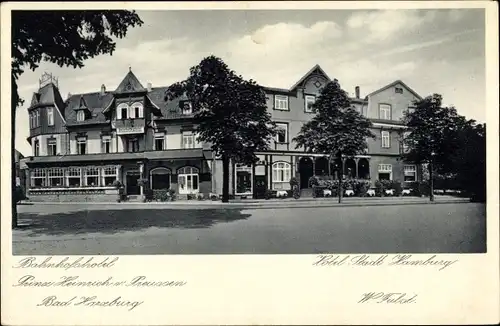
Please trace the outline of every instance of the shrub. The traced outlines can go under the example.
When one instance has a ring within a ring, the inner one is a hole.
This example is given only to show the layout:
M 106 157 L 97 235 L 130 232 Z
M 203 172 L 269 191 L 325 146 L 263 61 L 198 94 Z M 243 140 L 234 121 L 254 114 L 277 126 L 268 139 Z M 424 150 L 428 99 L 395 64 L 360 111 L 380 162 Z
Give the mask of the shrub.
M 419 191 L 420 195 L 427 196 L 425 197 L 430 196 L 430 186 L 428 181 L 423 181 L 419 183 Z
M 27 198 L 25 194 L 25 191 L 23 186 L 19 185 L 20 186 L 16 186 L 16 187 L 13 194 L 14 198 L 14 199 L 16 203 Z
M 198 194 L 197 197 L 198 200 L 200 201 L 205 199 L 205 196 L 202 194 Z
M 210 197 L 211 200 L 214 201 L 218 200 L 220 198 L 215 194 L 211 194 Z
M 361 197 L 366 197 L 366 195 L 368 191 L 370 188 L 370 181 L 366 180 L 358 180 L 355 186 L 355 195 Z
M 401 182 L 396 180 L 397 181 L 393 181 L 391 185 L 393 190 L 395 190 L 394 193 L 395 196 L 400 196 L 402 193 L 402 187 Z
M 319 181 L 317 177 L 313 176 L 311 176 L 308 181 L 308 185 L 309 187 L 313 187 L 319 185 Z
M 173 189 L 168 189 L 167 193 L 170 200 L 171 201 L 175 201 L 177 197 L 176 196 L 176 191 Z
M 153 190 L 149 188 L 146 188 L 144 194 L 145 194 L 145 198 L 147 201 L 151 201 L 153 198 Z
M 269 189 L 267 189 L 265 193 L 265 199 L 267 200 L 272 198 L 273 196 L 273 191 Z
M 112 186 L 116 188 L 117 189 L 121 187 L 122 187 L 122 183 L 118 180 L 114 180 L 116 181 L 113 181 Z
M 379 180 L 376 180 L 375 183 L 375 195 L 379 197 L 383 197 L 385 189 L 384 187 L 384 183 Z
M 295 188 L 293 187 L 296 186 L 298 187 L 299 185 L 299 181 L 297 177 L 292 177 L 289 182 L 289 183 L 291 187 L 291 189 Z
M 170 197 L 168 189 L 159 189 L 157 190 L 153 190 L 153 199 L 157 201 L 161 201 L 163 202 L 168 201 Z

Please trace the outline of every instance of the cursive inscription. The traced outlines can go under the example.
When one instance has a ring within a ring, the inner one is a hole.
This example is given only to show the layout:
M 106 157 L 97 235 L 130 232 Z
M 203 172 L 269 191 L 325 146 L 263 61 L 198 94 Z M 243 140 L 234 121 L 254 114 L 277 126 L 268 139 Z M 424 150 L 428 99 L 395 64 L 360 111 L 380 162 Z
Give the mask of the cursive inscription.
M 379 303 L 396 304 L 403 304 L 416 303 L 417 294 L 412 294 L 393 292 L 371 292 L 367 293 L 364 293 L 358 303 L 374 303 L 381 304 Z
M 96 296 L 82 296 L 80 297 L 74 296 L 68 299 L 60 299 L 56 296 L 52 295 L 44 298 L 37 306 L 52 307 L 84 306 L 87 307 L 110 307 L 127 308 L 128 311 L 130 311 L 141 305 L 145 301 L 132 301 L 125 299 L 120 296 L 116 297 L 112 299 L 100 299 Z
M 313 266 L 344 266 L 342 265 L 351 266 L 364 266 L 368 267 L 373 266 L 399 266 L 434 267 L 441 271 L 457 262 L 459 260 L 454 260 L 438 259 L 436 255 L 418 259 L 412 255 L 395 255 L 391 256 L 387 254 L 381 255 L 323 255 L 318 255 L 318 259 L 313 262 Z
M 56 280 L 41 280 L 32 275 L 24 275 L 12 286 L 33 287 L 119 287 L 123 286 L 132 287 L 180 287 L 186 285 L 187 281 L 159 280 L 147 279 L 146 276 L 136 276 L 129 280 L 120 280 L 116 279 L 111 276 L 98 280 L 85 280 L 80 278 L 80 276 L 63 276 Z
M 112 258 L 108 257 L 100 259 L 94 259 L 94 257 L 87 258 L 81 257 L 76 259 L 72 259 L 68 257 L 58 260 L 52 257 L 48 257 L 41 261 L 42 260 L 35 257 L 28 257 L 20 260 L 16 266 L 12 266 L 15 268 L 59 268 L 67 270 L 74 268 L 108 268 L 112 267 L 117 262 L 119 258 L 117 257 Z

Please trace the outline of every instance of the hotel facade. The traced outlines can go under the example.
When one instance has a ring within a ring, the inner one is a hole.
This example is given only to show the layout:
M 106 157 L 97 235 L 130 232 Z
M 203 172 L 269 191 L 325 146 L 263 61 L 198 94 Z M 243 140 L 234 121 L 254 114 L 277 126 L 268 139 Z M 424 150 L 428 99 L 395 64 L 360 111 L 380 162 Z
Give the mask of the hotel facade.
M 34 93 L 28 110 L 30 133 L 28 139 L 32 149 L 31 155 L 23 158 L 27 196 L 34 201 L 107 201 L 116 199 L 115 179 L 123 184 L 125 192 L 132 200 L 145 193 L 139 179 L 147 179 L 151 189 L 174 189 L 180 198 L 201 194 L 222 194 L 222 162 L 214 157 L 209 144 L 201 143 L 197 140 L 192 108 L 187 97 L 165 102 L 166 87 L 154 87 L 148 82 L 145 87 L 130 69 L 116 89 L 109 91 L 103 84 L 98 92 L 69 95 L 63 100 L 58 88 L 58 80 L 46 73 L 41 77 L 39 91 Z M 316 65 L 289 89 L 265 87 L 268 109 L 279 130 L 268 151 L 257 153 L 259 160 L 255 165 L 230 164 L 230 193 L 237 197 L 255 197 L 257 189 L 290 190 L 290 178 L 295 177 L 300 181 L 300 189 L 308 189 L 308 179 L 314 175 L 328 175 L 334 169 L 324 153 L 311 154 L 295 148 L 293 140 L 305 122 L 312 118 L 311 106 L 322 88 L 330 79 L 320 66 Z M 420 180 L 420 172 L 417 166 L 403 162 L 400 157 L 403 149 L 401 141 L 405 129 L 401 121 L 405 110 L 412 110 L 412 102 L 422 98 L 402 81 L 398 80 L 362 97 L 358 86 L 351 101 L 353 107 L 372 121 L 375 139 L 367 139 L 368 147 L 366 152 L 353 158 L 345 158 L 342 163 L 346 178 L 369 179 L 373 185 L 376 180 L 387 179 L 408 182 Z

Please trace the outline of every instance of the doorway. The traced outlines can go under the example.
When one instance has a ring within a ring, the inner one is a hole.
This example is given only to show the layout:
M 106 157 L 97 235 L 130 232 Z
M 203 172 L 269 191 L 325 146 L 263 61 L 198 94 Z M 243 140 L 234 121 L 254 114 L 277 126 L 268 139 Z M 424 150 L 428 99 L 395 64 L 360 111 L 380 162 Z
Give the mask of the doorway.
M 127 195 L 139 195 L 140 193 L 140 187 L 138 184 L 138 182 L 140 175 L 139 173 L 127 173 L 126 178 L 126 191 Z
M 307 157 L 302 157 L 299 162 L 300 185 L 300 189 L 309 188 L 309 180 L 313 175 L 313 163 L 311 158 Z

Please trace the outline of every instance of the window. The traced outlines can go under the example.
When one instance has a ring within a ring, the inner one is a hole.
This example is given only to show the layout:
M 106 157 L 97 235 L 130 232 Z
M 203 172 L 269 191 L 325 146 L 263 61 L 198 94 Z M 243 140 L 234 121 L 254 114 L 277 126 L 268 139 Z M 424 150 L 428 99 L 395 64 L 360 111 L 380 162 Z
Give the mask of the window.
M 277 110 L 281 110 L 288 111 L 288 96 L 280 95 L 275 95 L 275 103 L 274 108 Z
M 118 168 L 114 166 L 106 166 L 102 168 L 102 185 L 105 186 L 113 186 L 114 181 L 119 179 L 118 178 Z
M 106 136 L 102 136 L 102 153 L 111 153 L 111 136 L 109 135 L 104 135 Z
M 276 141 L 278 143 L 287 143 L 288 141 L 288 124 L 286 123 L 276 123 L 277 128 Z
M 277 162 L 273 164 L 272 169 L 272 175 L 273 189 L 282 189 L 286 188 L 289 183 L 291 176 L 291 166 L 289 163 L 283 162 Z
M 390 164 L 379 164 L 378 171 L 378 180 L 392 180 L 392 165 Z
M 77 121 L 80 122 L 85 120 L 85 114 L 84 110 L 79 110 L 77 113 Z
M 192 113 L 192 106 L 191 102 L 187 101 L 184 101 L 182 104 L 182 114 L 185 115 L 191 115 Z
M 194 167 L 183 167 L 177 171 L 178 175 L 179 193 L 182 194 L 186 194 L 197 193 L 199 189 L 198 190 L 199 182 L 199 174 L 198 176 L 199 170 Z
M 151 181 L 150 179 L 152 189 L 170 189 L 170 184 L 171 170 L 167 168 L 163 167 L 159 167 L 150 171 L 150 175 Z
M 184 149 L 195 148 L 195 136 L 193 132 L 189 131 L 186 131 L 182 132 L 182 148 Z
M 34 128 L 33 118 L 33 114 L 31 113 L 29 113 L 29 123 L 30 129 Z
M 127 107 L 123 107 L 120 109 L 121 115 L 121 119 L 127 119 L 128 113 L 127 115 L 128 109 Z
M 403 92 L 403 88 L 399 87 L 395 87 L 395 93 L 402 94 Z
M 52 168 L 48 169 L 48 186 L 53 187 L 60 187 L 64 186 L 64 170 L 61 168 Z
M 53 138 L 51 138 L 47 140 L 47 152 L 49 156 L 53 156 L 57 155 L 57 139 Z
M 142 104 L 137 102 L 132 105 L 132 111 L 130 115 L 131 118 L 143 118 L 143 106 Z
M 252 166 L 250 165 L 236 164 L 235 169 L 236 190 L 236 194 L 251 194 L 252 192 Z
M 139 142 L 137 138 L 130 138 L 128 139 L 127 140 L 127 152 L 138 152 L 139 150 Z
M 34 187 L 41 187 L 45 186 L 46 176 L 46 170 L 44 169 L 33 169 L 30 174 L 31 182 L 31 186 Z
M 34 150 L 34 156 L 39 156 L 40 154 L 40 145 L 39 140 L 34 140 L 33 146 Z
M 54 124 L 54 112 L 53 108 L 48 108 L 47 111 L 47 116 L 48 126 L 53 126 Z
M 385 104 L 379 104 L 379 119 L 387 120 L 391 120 L 391 105 Z
M 415 110 L 415 105 L 411 104 L 408 106 L 408 113 L 410 113 L 410 114 L 414 112 Z
M 381 134 L 381 144 L 382 148 L 390 148 L 390 133 L 387 131 L 382 131 Z
M 316 100 L 316 97 L 313 95 L 306 95 L 305 98 L 305 112 L 309 113 L 313 112 L 313 108 L 312 107 Z
M 125 103 L 121 103 L 123 104 L 118 105 L 116 113 L 117 114 L 117 118 L 118 120 L 123 119 L 127 119 L 128 113 L 127 115 L 128 109 L 128 105 Z
M 99 186 L 99 169 L 97 168 L 92 168 L 86 168 L 84 174 L 85 186 Z
M 77 154 L 82 155 L 86 154 L 87 152 L 87 138 L 85 137 L 78 137 L 77 140 Z
M 161 150 L 165 150 L 165 134 L 163 133 L 155 133 L 154 148 L 154 150 L 160 151 Z
M 35 115 L 36 113 L 35 118 L 36 116 L 35 121 L 35 127 L 39 127 L 40 125 L 40 113 L 41 112 L 37 111 L 36 110 Z
M 66 172 L 67 184 L 70 187 L 81 187 L 81 168 L 74 167 L 70 167 Z
M 416 166 L 414 165 L 405 165 L 404 168 L 404 181 L 409 182 L 417 181 L 416 168 Z

